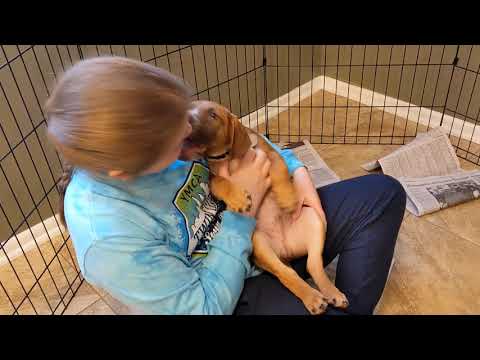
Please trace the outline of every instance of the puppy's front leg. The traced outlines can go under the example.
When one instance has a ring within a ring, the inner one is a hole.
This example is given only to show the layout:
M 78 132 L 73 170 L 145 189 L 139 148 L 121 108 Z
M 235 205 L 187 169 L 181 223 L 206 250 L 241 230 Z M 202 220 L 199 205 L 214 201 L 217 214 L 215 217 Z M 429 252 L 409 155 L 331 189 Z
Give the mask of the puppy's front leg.
M 270 176 L 272 183 L 271 189 L 274 194 L 278 204 L 281 209 L 289 213 L 293 212 L 297 209 L 298 203 L 298 199 L 297 192 L 290 178 L 287 166 L 282 158 L 263 138 L 259 137 L 257 145 L 260 149 L 266 152 L 269 159 L 271 161 Z
M 251 195 L 247 192 L 236 186 L 226 178 L 216 175 L 212 175 L 210 182 L 210 188 L 213 195 L 218 199 L 224 201 L 228 209 L 237 212 L 242 213 L 247 212 L 251 210 L 252 202 Z

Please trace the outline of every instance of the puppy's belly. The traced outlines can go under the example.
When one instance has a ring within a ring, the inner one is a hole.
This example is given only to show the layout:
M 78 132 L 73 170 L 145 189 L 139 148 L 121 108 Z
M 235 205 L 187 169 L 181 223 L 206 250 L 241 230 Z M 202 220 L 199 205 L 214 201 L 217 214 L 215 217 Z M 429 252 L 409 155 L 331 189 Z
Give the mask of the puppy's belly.
M 256 230 L 265 234 L 271 247 L 281 260 L 287 261 L 307 255 L 308 240 L 312 238 L 312 232 L 316 227 L 316 223 L 315 215 L 310 210 L 314 209 L 304 207 L 299 218 L 293 224 L 282 214 L 275 201 L 272 193 L 269 193 L 265 198 L 258 213 Z

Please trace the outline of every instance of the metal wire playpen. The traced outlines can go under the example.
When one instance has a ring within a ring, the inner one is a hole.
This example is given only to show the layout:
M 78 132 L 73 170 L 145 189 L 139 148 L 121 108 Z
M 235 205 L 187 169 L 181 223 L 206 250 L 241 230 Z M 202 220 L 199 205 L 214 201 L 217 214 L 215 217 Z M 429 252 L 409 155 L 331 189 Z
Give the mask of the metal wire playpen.
M 92 56 L 113 55 L 130 57 L 164 68 L 181 77 L 195 90 L 195 98 L 217 101 L 230 108 L 244 123 L 267 135 L 273 142 L 290 141 L 305 138 L 314 143 L 358 144 L 405 144 L 421 132 L 440 125 L 448 133 L 458 156 L 476 164 L 480 162 L 480 131 L 478 126 L 480 107 L 480 85 L 477 81 L 480 68 L 480 46 L 461 45 L 244 45 L 1 45 L 0 57 L 0 314 L 63 314 L 83 281 L 68 234 L 60 225 L 55 215 L 58 203 L 57 183 L 62 173 L 61 159 L 45 138 L 46 121 L 42 107 L 60 73 L 77 61 Z

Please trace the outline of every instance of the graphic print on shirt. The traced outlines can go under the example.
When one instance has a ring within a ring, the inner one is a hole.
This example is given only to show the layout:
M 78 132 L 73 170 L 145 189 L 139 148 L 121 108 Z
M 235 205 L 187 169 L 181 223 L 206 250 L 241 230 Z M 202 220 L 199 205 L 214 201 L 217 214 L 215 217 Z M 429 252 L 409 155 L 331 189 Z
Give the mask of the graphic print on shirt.
M 225 208 L 224 204 L 214 198 L 210 192 L 208 184 L 209 180 L 209 169 L 201 163 L 193 162 L 192 166 L 185 182 L 178 192 L 173 202 L 175 206 L 182 214 L 184 218 L 188 236 L 188 255 L 195 257 L 208 255 L 208 244 L 218 231 L 220 226 L 222 216 L 222 212 Z

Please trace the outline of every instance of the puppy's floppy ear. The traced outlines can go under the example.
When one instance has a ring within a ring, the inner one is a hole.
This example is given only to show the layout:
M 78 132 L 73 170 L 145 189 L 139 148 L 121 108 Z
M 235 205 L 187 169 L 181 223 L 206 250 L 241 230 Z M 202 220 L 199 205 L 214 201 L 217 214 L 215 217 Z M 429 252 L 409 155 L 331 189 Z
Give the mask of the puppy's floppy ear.
M 218 126 L 218 124 L 209 117 L 209 112 L 202 112 L 194 108 L 189 111 L 188 115 L 188 119 L 192 127 L 192 132 L 190 135 L 188 140 L 194 144 L 199 145 L 206 145 L 210 143 L 214 140 Z
M 247 128 L 243 126 L 239 119 L 235 116 L 233 114 L 229 113 L 228 117 L 232 144 L 231 149 L 231 158 L 241 158 L 248 150 L 252 144 L 248 132 Z

